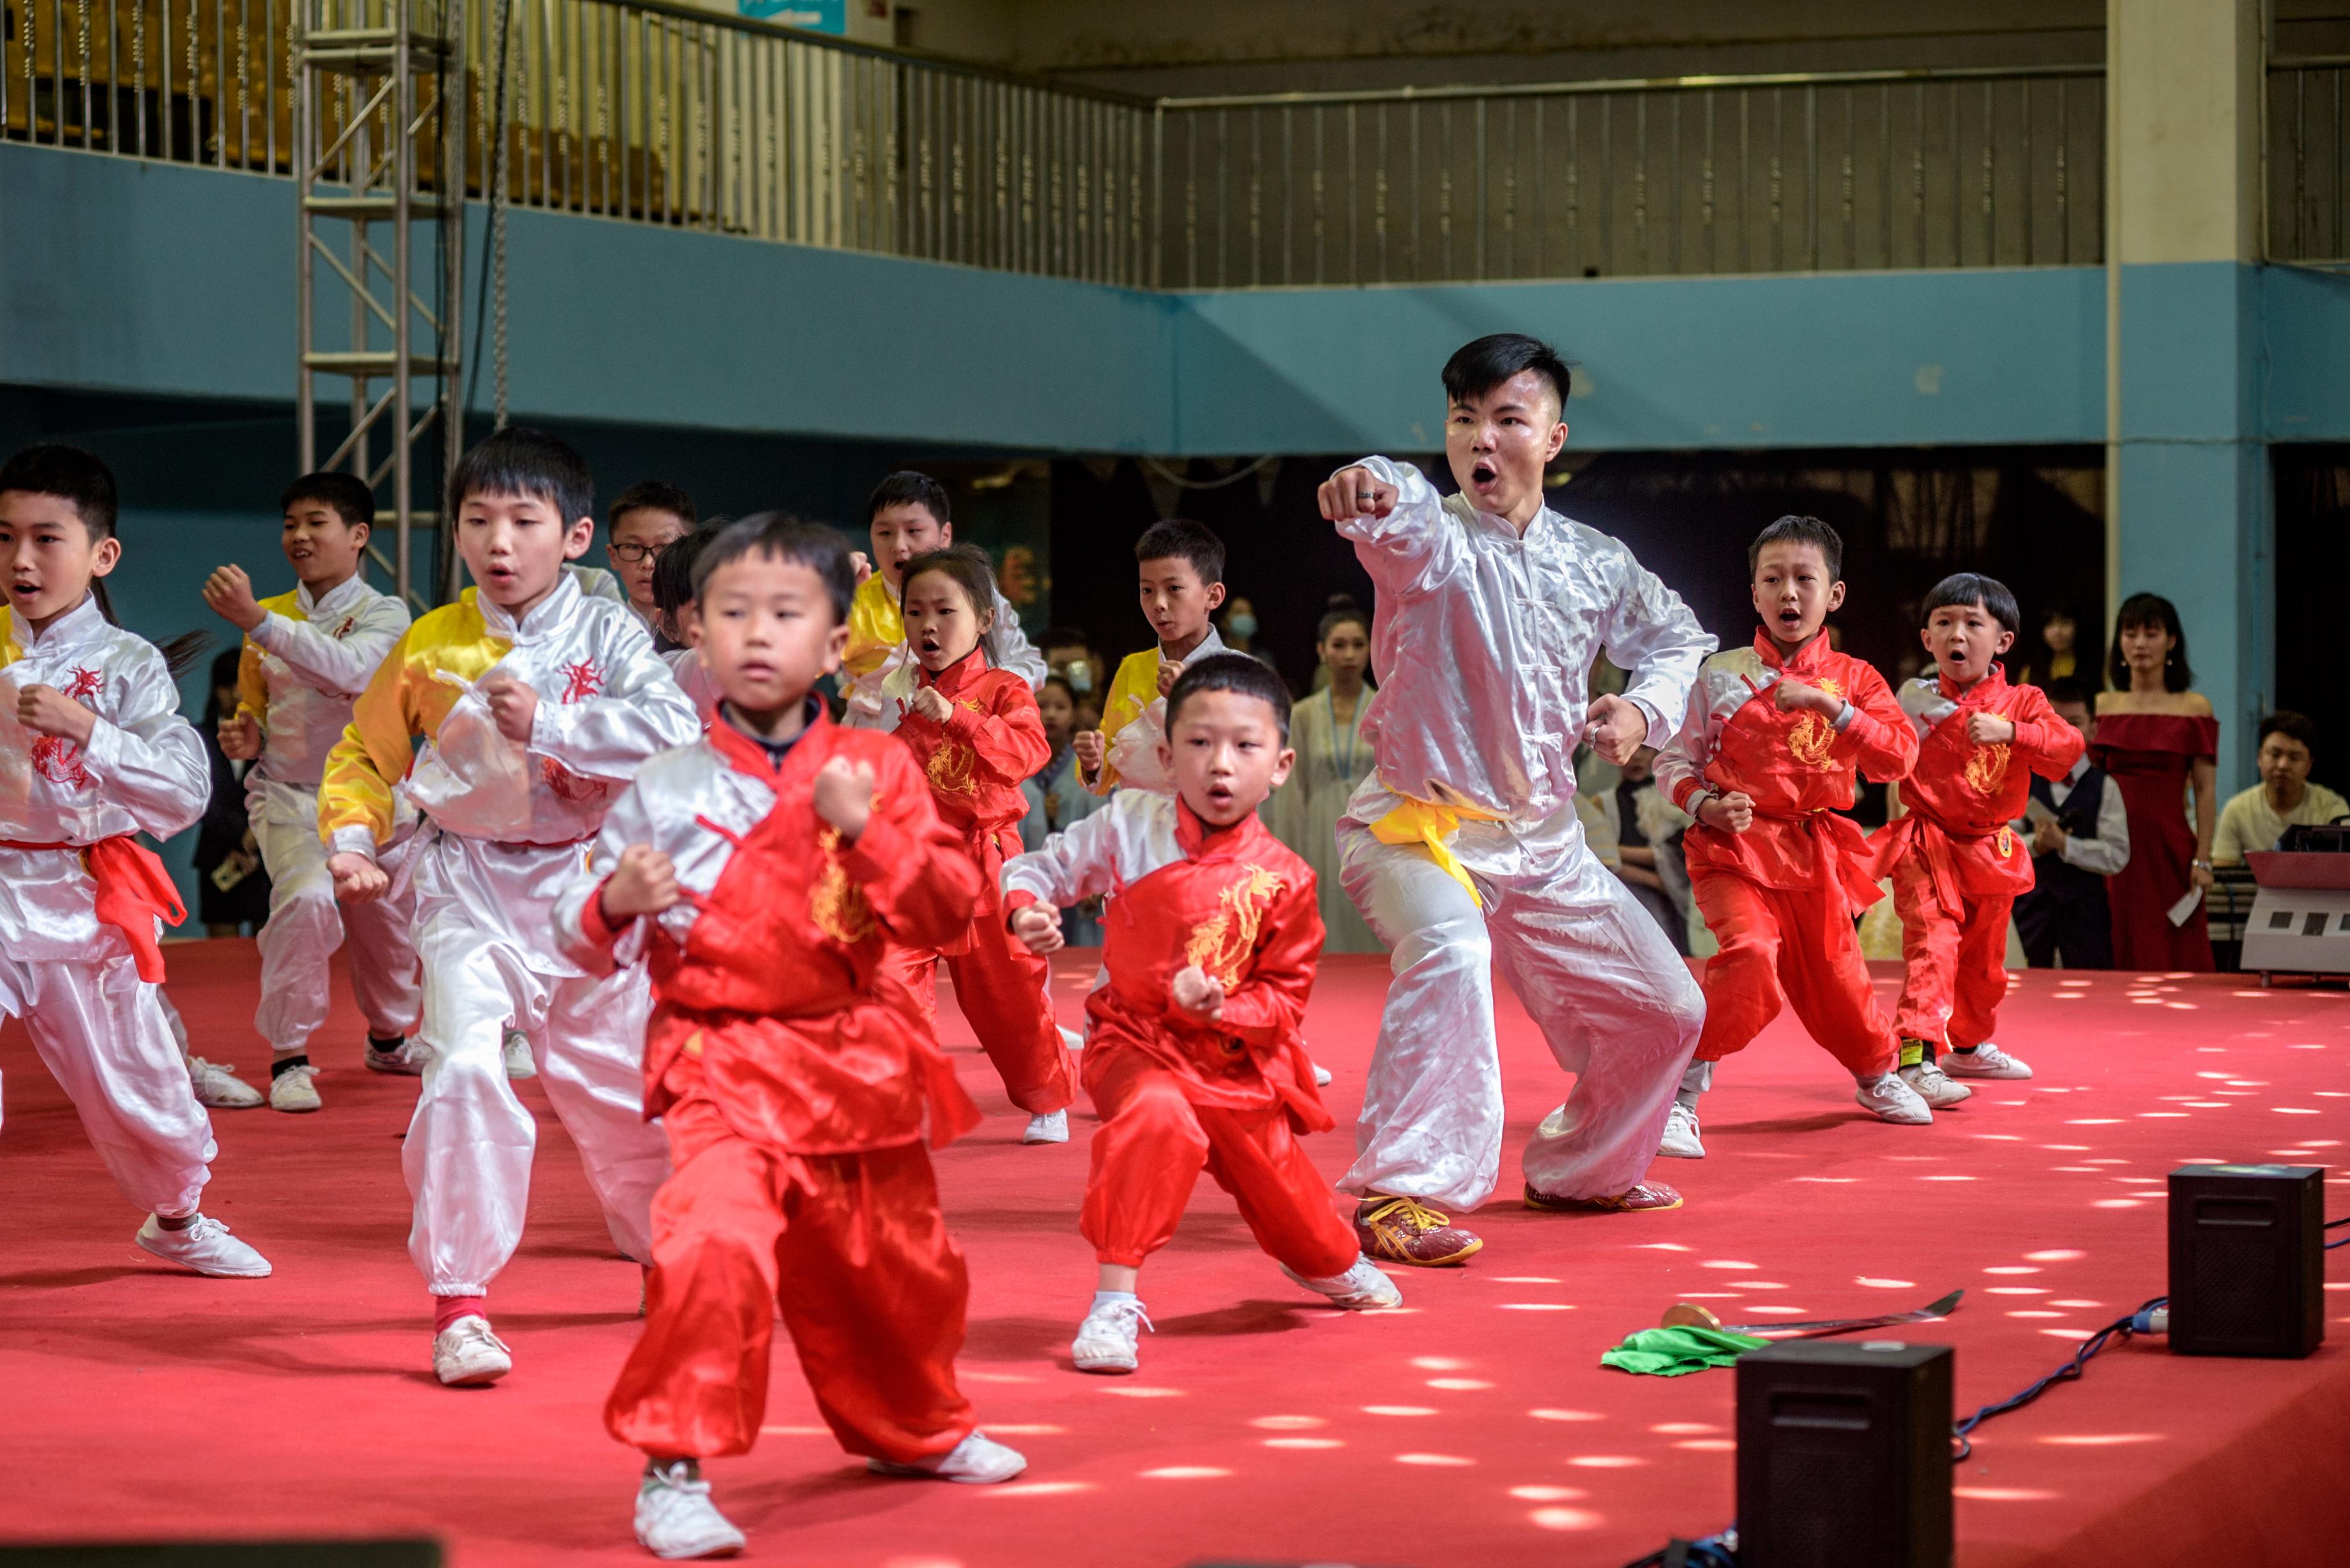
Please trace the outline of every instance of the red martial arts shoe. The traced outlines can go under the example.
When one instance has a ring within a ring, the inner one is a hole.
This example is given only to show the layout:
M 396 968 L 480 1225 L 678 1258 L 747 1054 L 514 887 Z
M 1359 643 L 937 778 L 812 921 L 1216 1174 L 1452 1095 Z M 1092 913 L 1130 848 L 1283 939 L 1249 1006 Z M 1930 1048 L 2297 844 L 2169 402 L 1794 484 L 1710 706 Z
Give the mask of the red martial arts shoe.
M 1592 1199 L 1571 1199 L 1543 1193 L 1529 1184 L 1524 1190 L 1523 1199 L 1526 1207 L 1551 1211 L 1593 1213 L 1636 1212 L 1669 1210 L 1680 1207 L 1683 1200 L 1678 1190 L 1659 1182 L 1642 1182 L 1622 1193 Z
M 1482 1249 L 1482 1240 L 1466 1229 L 1451 1224 L 1447 1214 L 1432 1210 L 1411 1198 L 1370 1194 L 1363 1198 L 1354 1216 L 1355 1230 L 1363 1252 L 1371 1259 L 1424 1267 L 1459 1264 Z

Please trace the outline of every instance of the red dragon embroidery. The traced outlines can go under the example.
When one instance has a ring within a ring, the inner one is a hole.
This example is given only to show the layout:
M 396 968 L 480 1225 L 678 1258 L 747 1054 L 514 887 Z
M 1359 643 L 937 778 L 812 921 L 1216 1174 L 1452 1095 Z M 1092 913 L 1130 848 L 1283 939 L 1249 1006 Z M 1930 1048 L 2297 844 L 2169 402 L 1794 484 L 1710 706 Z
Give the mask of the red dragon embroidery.
M 40 735 L 35 738 L 30 749 L 30 760 L 35 770 L 50 782 L 78 790 L 90 783 L 79 747 L 59 736 Z M 88 706 L 99 692 L 103 678 L 99 670 L 77 667 L 61 688 L 61 695 Z
M 566 802 L 577 803 L 599 799 L 610 793 L 607 781 L 583 778 L 567 769 L 552 758 L 541 758 L 540 777 L 551 793 Z M 593 661 L 584 660 L 560 667 L 567 683 L 560 701 L 568 706 L 599 695 L 604 686 L 604 674 Z
M 336 628 L 330 635 L 332 639 L 339 641 L 345 639 L 356 628 L 358 617 L 354 614 L 346 617 Z

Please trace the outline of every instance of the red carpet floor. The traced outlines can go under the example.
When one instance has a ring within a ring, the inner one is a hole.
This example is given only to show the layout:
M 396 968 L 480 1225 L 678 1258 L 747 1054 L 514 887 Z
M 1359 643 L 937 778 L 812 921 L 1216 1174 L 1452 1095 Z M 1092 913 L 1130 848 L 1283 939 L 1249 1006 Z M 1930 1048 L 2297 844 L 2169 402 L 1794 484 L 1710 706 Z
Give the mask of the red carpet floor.
M 1733 1322 L 1906 1308 L 1965 1285 L 1958 1316 L 1911 1334 L 1956 1344 L 1962 1407 L 2009 1393 L 2059 1362 L 2085 1333 L 2163 1289 L 2163 1172 L 2184 1161 L 2272 1158 L 2333 1164 L 2350 1128 L 2350 995 L 2242 989 L 2227 978 L 2033 977 L 2010 1002 L 2002 1040 L 2041 1070 L 2033 1084 L 1991 1088 L 1929 1129 L 1896 1129 L 1862 1117 L 1832 1064 L 1783 1022 L 1725 1073 L 1707 1105 L 1709 1160 L 1659 1164 L 1690 1203 L 1666 1215 L 1569 1219 L 1520 1210 L 1514 1149 L 1563 1084 L 1522 1013 L 1505 1002 L 1503 1039 L 1514 1119 L 1501 1200 L 1478 1217 L 1489 1247 L 1468 1269 L 1407 1273 L 1403 1313 L 1357 1317 L 1314 1308 L 1254 1251 L 1225 1199 L 1203 1181 L 1184 1232 L 1143 1282 L 1159 1328 L 1134 1378 L 1087 1378 L 1066 1368 L 1066 1342 L 1090 1293 L 1091 1258 L 1075 1230 L 1089 1121 L 1066 1148 L 1019 1147 L 1018 1124 L 975 1051 L 957 1054 L 991 1121 L 941 1159 L 941 1183 L 974 1279 L 964 1376 L 987 1428 L 1031 1455 L 1024 1482 L 990 1490 L 870 1480 L 823 1435 L 789 1357 L 779 1358 L 767 1433 L 754 1455 L 712 1466 L 720 1497 L 764 1561 L 862 1568 L 1005 1568 L 1039 1562 L 1155 1566 L 1222 1557 L 1407 1564 L 1614 1564 L 1731 1517 L 1731 1375 L 1638 1380 L 1598 1367 L 1599 1351 L 1678 1298 L 1702 1298 Z M 446 1392 L 430 1380 L 425 1295 L 403 1252 L 408 1210 L 397 1155 L 415 1085 L 359 1071 L 348 1002 L 324 1041 L 323 1114 L 216 1113 L 221 1151 L 209 1208 L 276 1260 L 268 1282 L 210 1282 L 169 1272 L 130 1244 L 138 1219 L 115 1191 L 16 1025 L 4 1033 L 5 1242 L 0 1259 L 0 1450 L 12 1478 L 0 1540 L 435 1532 L 460 1565 L 639 1561 L 628 1524 L 636 1459 L 602 1434 L 599 1407 L 636 1328 L 637 1272 L 613 1258 L 566 1138 L 530 1085 L 542 1134 L 529 1235 L 492 1299 L 519 1369 L 493 1391 Z M 2337 1463 L 2350 1443 L 2350 1266 L 2335 1265 L 2332 1343 L 2308 1363 L 2209 1362 L 2124 1344 L 2035 1407 L 1987 1427 L 1957 1479 L 1962 1564 L 2241 1563 L 2338 1560 L 2350 1513 Z M 249 942 L 173 947 L 173 991 L 205 1054 L 260 1069 L 267 1056 L 247 1030 L 258 964 Z M 1328 965 L 1310 1024 L 1342 1121 L 1357 1106 L 1384 978 L 1378 960 Z M 1070 1017 L 1094 961 L 1062 961 Z M 1325 1168 L 1344 1167 L 1345 1134 L 1320 1140 Z

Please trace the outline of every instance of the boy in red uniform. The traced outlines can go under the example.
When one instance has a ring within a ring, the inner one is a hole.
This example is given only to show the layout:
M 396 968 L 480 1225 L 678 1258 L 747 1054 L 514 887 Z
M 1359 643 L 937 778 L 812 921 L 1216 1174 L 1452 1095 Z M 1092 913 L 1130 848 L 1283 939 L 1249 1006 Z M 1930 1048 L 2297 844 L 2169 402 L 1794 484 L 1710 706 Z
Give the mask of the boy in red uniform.
M 899 708 L 897 732 L 927 778 L 939 816 L 962 840 L 981 877 L 980 901 L 964 930 L 946 944 L 891 946 L 888 967 L 903 980 L 929 1019 L 935 1014 L 934 962 L 945 958 L 962 1012 L 999 1073 L 1014 1105 L 1031 1114 L 1024 1143 L 1066 1144 L 1073 1086 L 1067 1054 L 1049 1006 L 1049 964 L 1006 937 L 997 883 L 1005 858 L 1020 853 L 1019 826 L 1028 805 L 1021 784 L 1044 767 L 1050 754 L 1037 704 L 1024 676 L 993 667 L 986 651 L 997 594 L 985 551 L 964 544 L 910 559 L 902 572 L 902 614 L 912 662 L 887 678 L 882 693 Z
M 1742 1049 L 1788 1003 L 1814 1039 L 1855 1076 L 1858 1104 L 1887 1122 L 1929 1124 L 1930 1109 L 1896 1074 L 1897 1043 L 1875 1001 L 1855 934 L 1854 915 L 1882 897 L 1870 872 L 1865 835 L 1848 816 L 1859 769 L 1881 782 L 1908 774 L 1918 742 L 1887 683 L 1870 665 L 1832 649 L 1823 623 L 1845 600 L 1840 535 L 1823 521 L 1789 515 L 1764 528 L 1749 549 L 1752 600 L 1762 625 L 1752 644 L 1708 658 L 1693 690 L 1689 721 L 1657 758 L 1656 779 L 1678 806 L 1697 819 L 1683 842 L 1694 898 L 1721 949 L 1705 970 L 1706 1023 L 1661 1137 L 1660 1155 L 1703 1158 L 1696 1106 L 1718 1061 Z
M 1135 1290 L 1143 1260 L 1170 1241 L 1201 1168 L 1233 1196 L 1255 1239 L 1292 1279 L 1347 1309 L 1394 1307 L 1400 1293 L 1361 1252 L 1352 1227 L 1336 1216 L 1331 1186 L 1305 1154 L 1298 1136 L 1334 1126 L 1317 1094 L 1299 1029 L 1324 935 L 1312 870 L 1263 827 L 1257 808 L 1291 769 L 1288 691 L 1265 666 L 1244 655 L 1222 654 L 1189 663 L 1169 694 L 1158 767 L 1174 779 L 1176 796 L 1124 789 L 1103 809 L 1003 868 L 1012 932 L 1040 956 L 1062 946 L 1058 907 L 1117 888 L 1106 922 L 1107 981 L 1087 1001 L 1094 1035 L 1083 1057 L 1085 1081 L 1100 1115 L 1080 1230 L 1097 1251 L 1099 1286 L 1072 1347 L 1079 1371 L 1133 1372 L 1139 1330 L 1149 1321 Z
M 855 579 L 846 549 L 829 530 L 764 513 L 733 524 L 695 564 L 704 660 L 723 699 L 707 735 L 650 760 L 608 815 L 586 871 L 560 898 L 554 919 L 565 950 L 591 970 L 649 960 L 656 1003 L 645 1041 L 646 1115 L 663 1118 L 675 1171 L 655 1198 L 647 1323 L 605 1410 L 609 1431 L 649 1455 L 635 1510 L 639 1541 L 662 1558 L 728 1554 L 745 1539 L 712 1505 L 697 1461 L 749 1450 L 764 1412 L 774 1304 L 778 1303 L 823 1415 L 843 1445 L 879 1473 L 976 1482 L 1009 1480 L 1026 1461 L 977 1432 L 952 1369 L 963 1335 L 968 1276 L 941 1217 L 923 1132 L 941 1146 L 977 1121 L 921 1016 L 881 969 L 891 942 L 940 946 L 966 929 L 979 892 L 977 872 L 956 836 L 941 825 L 910 753 L 890 737 L 833 725 L 813 686 L 838 665 Z
M 1942 579 L 1925 599 L 1922 641 L 1938 666 L 1936 674 L 1906 683 L 1898 699 L 1922 740 L 1917 762 L 1900 794 L 1908 813 L 1877 833 L 1881 868 L 1890 873 L 1902 925 L 1907 977 L 1894 1027 L 1900 1038 L 1901 1075 L 1934 1107 L 1957 1104 L 1972 1092 L 1953 1077 L 2029 1079 L 2031 1069 L 1988 1041 L 2007 983 L 2003 965 L 2011 905 L 2035 884 L 2030 846 L 2011 826 L 2022 815 L 2033 774 L 2063 779 L 2085 747 L 2080 732 L 2060 719 L 2038 687 L 2009 685 L 1996 658 L 2015 640 L 2020 619 L 2013 595 L 1996 579 L 1962 572 Z

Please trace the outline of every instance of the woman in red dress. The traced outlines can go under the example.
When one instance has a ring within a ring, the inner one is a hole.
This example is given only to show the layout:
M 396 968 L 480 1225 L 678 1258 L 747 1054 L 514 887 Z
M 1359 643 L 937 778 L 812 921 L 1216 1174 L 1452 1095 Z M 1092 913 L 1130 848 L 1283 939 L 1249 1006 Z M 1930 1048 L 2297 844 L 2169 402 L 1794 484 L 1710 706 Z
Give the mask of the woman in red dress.
M 2127 598 L 2119 610 L 2108 662 L 2111 689 L 2098 695 L 2092 742 L 2094 758 L 2116 783 L 2124 797 L 2131 849 L 2127 864 L 2109 883 L 2115 968 L 2145 971 L 2209 971 L 2214 968 L 2204 905 L 2199 902 L 2183 922 L 2174 925 L 2168 912 L 2192 889 L 2209 890 L 2213 881 L 2210 859 L 2215 821 L 2217 720 L 2208 698 L 2188 689 L 2191 681 L 2184 634 L 2174 605 L 2157 595 L 2142 594 Z M 2193 793 L 2193 826 L 2187 815 L 2187 791 Z

